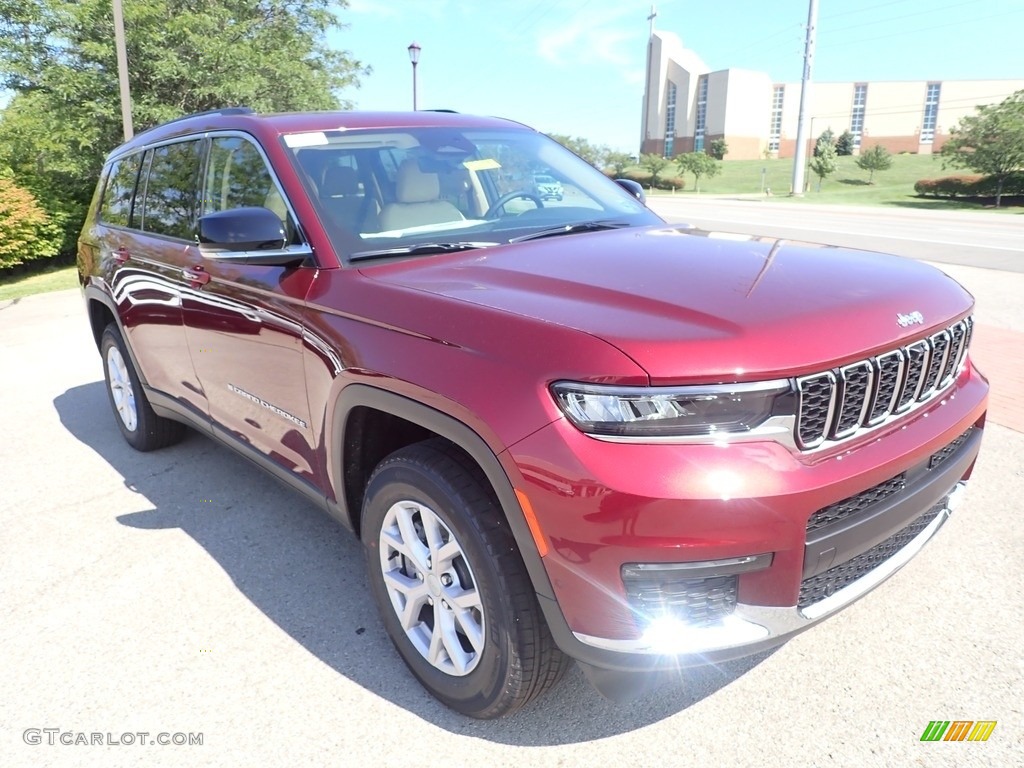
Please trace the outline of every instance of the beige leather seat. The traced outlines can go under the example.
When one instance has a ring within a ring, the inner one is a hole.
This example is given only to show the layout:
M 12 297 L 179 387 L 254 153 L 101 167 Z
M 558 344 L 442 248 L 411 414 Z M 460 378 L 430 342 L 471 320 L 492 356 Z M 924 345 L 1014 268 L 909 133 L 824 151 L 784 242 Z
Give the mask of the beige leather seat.
M 396 180 L 396 202 L 385 205 L 380 213 L 379 222 L 382 231 L 398 230 L 425 225 L 462 220 L 466 217 L 451 203 L 440 199 L 440 185 L 438 175 L 421 171 L 416 160 L 407 158 L 398 168 Z

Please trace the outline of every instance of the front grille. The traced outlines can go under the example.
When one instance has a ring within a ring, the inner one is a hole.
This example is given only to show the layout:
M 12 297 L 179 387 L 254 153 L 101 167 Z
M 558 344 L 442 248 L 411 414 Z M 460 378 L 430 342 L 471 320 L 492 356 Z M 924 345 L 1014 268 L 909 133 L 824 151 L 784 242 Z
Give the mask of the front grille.
M 634 612 L 644 620 L 667 616 L 679 619 L 693 627 L 706 627 L 714 624 L 734 611 L 737 601 L 737 577 L 732 575 L 703 578 L 685 578 L 678 572 L 660 570 L 646 571 L 623 566 L 622 577 L 630 604 Z
M 901 474 L 851 497 L 823 508 L 813 514 L 808 521 L 806 528 L 808 534 L 856 514 L 888 497 L 900 492 L 905 488 L 905 474 Z
M 932 399 L 952 383 L 965 358 L 973 325 L 972 318 L 966 318 L 926 338 L 889 352 L 836 369 L 797 378 L 798 406 L 795 435 L 798 446 L 806 451 L 828 441 L 837 441 L 850 437 L 865 427 L 874 427 L 910 410 L 915 405 Z
M 969 429 L 949 444 L 931 456 L 929 462 L 929 469 L 936 467 L 951 456 L 966 442 L 974 428 Z
M 917 536 L 938 516 L 945 506 L 945 499 L 923 515 L 889 538 L 857 556 L 820 574 L 802 580 L 797 607 L 802 609 L 828 597 L 859 579 L 888 560 Z

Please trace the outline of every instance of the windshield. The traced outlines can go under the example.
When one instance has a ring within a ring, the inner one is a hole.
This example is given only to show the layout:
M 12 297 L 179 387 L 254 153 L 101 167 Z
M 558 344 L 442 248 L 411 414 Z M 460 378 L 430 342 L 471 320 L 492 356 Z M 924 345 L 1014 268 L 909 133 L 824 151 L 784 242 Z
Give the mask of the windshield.
M 340 256 L 353 258 L 446 252 L 452 249 L 498 245 L 561 228 L 567 232 L 592 231 L 595 223 L 618 227 L 654 225 L 662 221 L 613 181 L 548 137 L 525 128 L 465 130 L 436 127 L 289 134 L 284 137 Z M 539 184 L 562 185 L 556 197 L 540 194 Z

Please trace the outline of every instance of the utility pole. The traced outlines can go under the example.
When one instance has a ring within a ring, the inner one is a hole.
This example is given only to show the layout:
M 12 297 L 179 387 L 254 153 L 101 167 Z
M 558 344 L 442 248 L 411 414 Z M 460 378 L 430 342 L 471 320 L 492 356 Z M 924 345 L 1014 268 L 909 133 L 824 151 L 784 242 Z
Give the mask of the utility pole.
M 794 160 L 791 195 L 800 196 L 804 195 L 805 164 L 807 149 L 807 115 L 810 105 L 812 82 L 812 68 L 816 39 L 816 28 L 818 9 L 818 0 L 809 0 L 809 6 L 805 45 L 804 62 L 799 109 L 798 126 Z
M 132 110 L 129 83 L 125 36 L 122 5 L 122 0 L 113 0 L 114 31 L 122 116 L 124 140 L 129 141 L 133 136 Z
M 653 45 L 654 21 L 657 15 L 655 6 L 652 4 L 650 13 L 647 19 L 649 22 L 649 35 L 647 49 L 647 57 L 644 98 L 644 112 L 642 118 L 642 132 L 640 149 L 638 153 L 638 158 L 644 151 L 644 142 L 650 138 L 649 117 L 652 63 L 653 53 Z

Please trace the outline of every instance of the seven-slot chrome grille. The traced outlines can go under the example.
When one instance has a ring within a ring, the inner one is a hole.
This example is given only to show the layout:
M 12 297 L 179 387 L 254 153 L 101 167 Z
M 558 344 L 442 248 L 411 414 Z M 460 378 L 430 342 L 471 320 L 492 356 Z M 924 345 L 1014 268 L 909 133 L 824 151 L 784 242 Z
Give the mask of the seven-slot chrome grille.
M 814 448 L 828 441 L 839 441 L 854 435 L 859 429 L 875 427 L 907 412 L 916 405 L 929 401 L 951 384 L 964 361 L 974 322 L 968 317 L 926 338 L 877 356 L 848 365 L 797 379 L 798 407 L 795 431 L 796 444 L 803 450 Z

